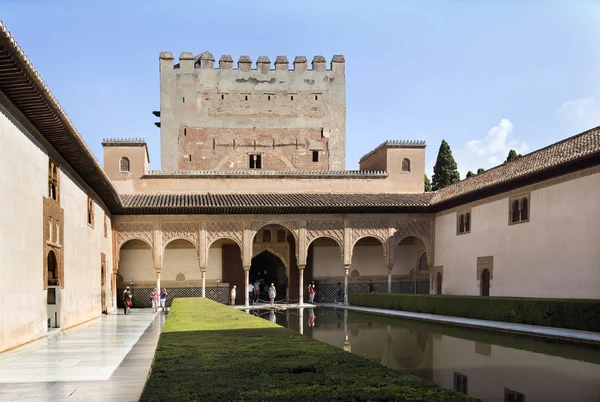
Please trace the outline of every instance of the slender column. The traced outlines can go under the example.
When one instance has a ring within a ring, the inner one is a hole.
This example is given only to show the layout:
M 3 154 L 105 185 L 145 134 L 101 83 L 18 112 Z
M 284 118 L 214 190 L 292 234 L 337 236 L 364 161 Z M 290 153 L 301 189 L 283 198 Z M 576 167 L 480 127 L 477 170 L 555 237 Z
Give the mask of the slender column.
M 248 288 L 249 282 L 249 276 L 250 266 L 244 266 L 245 278 L 245 284 L 244 288 L 245 292 L 245 307 L 249 307 L 249 286 Z
M 201 270 L 202 286 L 202 297 L 205 298 L 206 296 L 206 270 L 204 269 Z
M 302 334 L 303 334 L 303 320 L 304 308 L 299 308 L 299 315 L 298 313 L 299 321 L 299 333 Z
M 348 299 L 348 283 L 349 275 L 348 277 L 350 265 L 349 264 L 344 266 L 344 273 L 345 271 L 344 278 L 344 304 L 347 305 L 349 304 Z
M 157 289 L 160 295 L 161 288 L 161 284 L 160 277 L 161 273 L 159 272 L 156 273 L 157 279 Z
M 349 341 L 348 330 L 348 310 L 344 310 L 344 327 L 345 337 L 343 345 L 343 350 L 347 352 L 351 352 L 351 345 Z
M 388 265 L 388 293 L 392 293 L 392 271 L 393 265 Z
M 305 265 L 299 265 L 299 305 L 304 305 L 303 297 L 304 279 L 304 273 Z
M 113 312 L 117 313 L 117 295 L 118 291 L 117 288 L 117 273 L 112 273 L 111 284 L 111 289 L 113 290 L 112 295 L 112 304 L 113 302 L 112 308 Z

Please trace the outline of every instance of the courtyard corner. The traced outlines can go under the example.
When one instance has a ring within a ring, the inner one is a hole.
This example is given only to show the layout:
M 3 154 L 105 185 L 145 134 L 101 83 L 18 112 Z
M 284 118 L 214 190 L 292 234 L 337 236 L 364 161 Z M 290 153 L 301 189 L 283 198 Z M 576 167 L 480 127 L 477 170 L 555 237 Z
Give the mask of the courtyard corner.
M 149 377 L 141 397 L 141 401 L 180 400 L 225 401 L 229 400 L 292 401 L 340 401 L 360 400 L 381 401 L 473 401 L 477 400 L 459 393 L 443 389 L 431 382 L 414 376 L 405 375 L 339 349 L 314 340 L 260 318 L 206 299 L 198 298 L 180 298 L 175 300 L 160 337 Z

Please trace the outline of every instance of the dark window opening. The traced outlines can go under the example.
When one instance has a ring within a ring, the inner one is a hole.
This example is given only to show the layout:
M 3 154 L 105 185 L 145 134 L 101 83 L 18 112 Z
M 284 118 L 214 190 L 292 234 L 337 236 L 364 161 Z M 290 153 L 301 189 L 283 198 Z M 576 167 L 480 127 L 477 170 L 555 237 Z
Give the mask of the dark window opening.
M 185 136 L 187 136 L 187 127 L 184 127 L 183 134 Z
M 459 217 L 459 233 L 463 233 L 465 232 L 465 228 L 464 215 L 461 214 Z
M 130 161 L 128 158 L 124 157 L 122 157 L 120 161 L 120 171 L 123 172 L 130 172 Z
M 259 154 L 250 154 L 249 157 L 249 168 L 252 169 L 261 169 L 262 167 L 261 159 L 261 155 Z
M 221 96 L 221 100 L 224 100 L 224 95 L 222 94 Z
M 192 160 L 192 156 L 190 153 L 189 158 L 190 163 Z
M 521 217 L 520 215 L 521 221 L 525 221 L 528 220 L 528 200 L 527 198 L 523 198 L 522 200 L 521 207 Z
M 292 94 L 291 99 L 292 102 L 294 100 L 294 96 Z
M 51 160 L 49 160 L 48 181 L 48 197 L 56 201 L 59 201 L 59 191 L 60 193 L 59 184 L 59 174 L 60 170 L 58 166 Z
M 312 161 L 314 162 L 318 162 L 319 160 L 319 151 L 317 150 L 313 150 L 312 153 Z
M 315 95 L 315 100 L 318 100 L 318 95 Z
M 512 207 L 512 211 L 511 222 L 513 222 L 514 223 L 519 221 L 520 220 L 519 201 L 514 199 Z
M 262 238 L 263 242 L 271 242 L 271 231 L 270 229 L 266 229 L 263 231 Z
M 505 389 L 505 396 L 504 401 L 507 402 L 525 402 L 525 395 L 516 391 Z
M 88 196 L 87 209 L 87 221 L 90 226 L 93 226 L 94 222 L 94 205 L 93 200 L 89 197 Z
M 271 96 L 269 94 L 268 99 L 269 102 L 271 100 Z
M 466 375 L 463 375 L 458 373 L 454 373 L 454 390 L 462 393 L 467 394 L 468 389 L 467 388 L 467 381 L 468 379 Z
M 277 232 L 277 242 L 284 242 L 286 241 L 285 236 L 286 238 L 286 233 L 284 229 L 279 229 Z
M 248 100 L 248 96 L 246 94 L 245 99 L 246 102 Z
M 181 98 L 183 99 L 183 103 L 185 103 L 185 97 Z
M 470 213 L 466 213 L 465 218 L 465 232 L 470 232 Z
M 489 296 L 490 294 L 490 272 L 488 269 L 484 269 L 481 274 L 481 296 Z
M 402 171 L 405 172 L 410 172 L 411 168 L 410 164 L 410 160 L 406 158 L 404 158 L 402 162 Z
M 324 130 L 325 129 L 321 128 L 321 138 L 323 138 L 324 134 Z

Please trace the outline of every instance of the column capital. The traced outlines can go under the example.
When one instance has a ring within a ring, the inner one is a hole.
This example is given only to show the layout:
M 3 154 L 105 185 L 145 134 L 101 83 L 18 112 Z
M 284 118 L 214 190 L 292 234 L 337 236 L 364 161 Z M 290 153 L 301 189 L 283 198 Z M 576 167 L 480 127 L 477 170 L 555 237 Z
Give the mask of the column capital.
M 304 264 L 300 264 L 299 266 L 298 264 L 298 269 L 302 271 L 305 269 L 306 265 Z
M 244 271 L 245 271 L 249 272 L 251 268 L 251 265 L 243 265 L 243 267 Z

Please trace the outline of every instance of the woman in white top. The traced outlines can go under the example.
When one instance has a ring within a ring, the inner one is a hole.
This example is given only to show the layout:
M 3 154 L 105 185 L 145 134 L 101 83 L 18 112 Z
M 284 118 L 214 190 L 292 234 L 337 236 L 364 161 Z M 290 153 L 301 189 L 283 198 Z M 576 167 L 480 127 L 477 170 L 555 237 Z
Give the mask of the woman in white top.
M 231 306 L 235 306 L 236 292 L 236 285 L 233 285 L 232 289 L 231 290 Z

